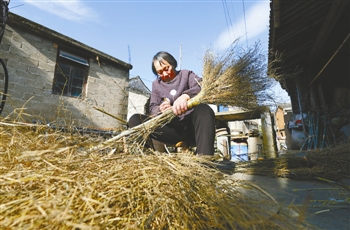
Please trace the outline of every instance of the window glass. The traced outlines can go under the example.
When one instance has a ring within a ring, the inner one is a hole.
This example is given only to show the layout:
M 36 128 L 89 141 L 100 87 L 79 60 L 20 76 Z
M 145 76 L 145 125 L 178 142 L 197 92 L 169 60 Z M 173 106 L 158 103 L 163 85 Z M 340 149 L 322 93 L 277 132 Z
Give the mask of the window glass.
M 71 96 L 76 96 L 77 97 L 81 96 L 82 90 L 82 88 L 76 87 L 72 87 Z

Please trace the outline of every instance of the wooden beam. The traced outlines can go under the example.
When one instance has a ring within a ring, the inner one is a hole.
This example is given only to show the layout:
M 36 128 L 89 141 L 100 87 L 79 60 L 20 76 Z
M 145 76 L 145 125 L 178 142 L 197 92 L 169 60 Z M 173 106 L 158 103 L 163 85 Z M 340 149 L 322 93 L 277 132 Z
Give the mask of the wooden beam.
M 253 111 L 234 111 L 220 112 L 216 112 L 215 114 L 215 118 L 216 120 L 227 121 L 238 121 L 242 120 L 259 119 L 261 118 L 261 114 L 270 109 L 264 107 Z
M 309 56 L 309 60 L 315 60 L 315 58 L 319 55 L 322 50 L 325 43 L 332 31 L 342 13 L 342 12 L 348 3 L 347 1 L 333 1 L 333 2 L 322 25 L 317 36 Z
M 279 28 L 280 26 L 280 0 L 273 0 L 273 6 L 274 22 L 274 28 Z

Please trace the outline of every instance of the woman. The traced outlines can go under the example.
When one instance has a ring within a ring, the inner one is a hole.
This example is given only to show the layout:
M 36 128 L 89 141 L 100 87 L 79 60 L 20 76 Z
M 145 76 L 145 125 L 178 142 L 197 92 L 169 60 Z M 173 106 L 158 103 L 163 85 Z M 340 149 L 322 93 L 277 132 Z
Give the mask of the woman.
M 215 121 L 215 116 L 213 111 L 207 104 L 201 104 L 191 109 L 187 108 L 187 101 L 196 95 L 200 92 L 200 86 L 201 78 L 191 71 L 187 70 L 176 71 L 177 63 L 175 58 L 167 52 L 161 51 L 154 56 L 152 62 L 152 72 L 159 77 L 152 83 L 152 91 L 150 100 L 149 113 L 153 116 L 162 113 L 168 109 L 172 109 L 174 113 L 177 117 L 164 127 L 156 129 L 151 135 L 152 138 L 165 143 L 175 144 L 181 141 L 196 144 L 198 155 L 214 155 Z M 128 124 L 130 128 L 136 126 L 149 119 L 149 116 L 138 114 L 134 114 L 129 120 Z

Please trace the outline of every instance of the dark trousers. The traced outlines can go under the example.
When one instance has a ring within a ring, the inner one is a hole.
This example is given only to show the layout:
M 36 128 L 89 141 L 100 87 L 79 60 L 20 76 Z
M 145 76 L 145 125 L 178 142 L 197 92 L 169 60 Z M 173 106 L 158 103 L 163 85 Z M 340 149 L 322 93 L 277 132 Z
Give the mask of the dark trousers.
M 215 122 L 215 115 L 212 109 L 208 105 L 204 104 L 199 104 L 201 105 L 196 106 L 191 113 L 187 115 L 181 120 L 177 117 L 175 118 L 169 123 L 163 127 L 158 128 L 151 134 L 151 138 L 155 139 L 161 142 L 172 144 L 176 144 L 180 141 L 186 141 L 194 144 L 197 148 L 197 153 L 203 155 L 214 155 Z M 139 114 L 135 114 L 129 118 L 128 126 L 131 128 L 138 125 L 151 118 L 145 115 Z

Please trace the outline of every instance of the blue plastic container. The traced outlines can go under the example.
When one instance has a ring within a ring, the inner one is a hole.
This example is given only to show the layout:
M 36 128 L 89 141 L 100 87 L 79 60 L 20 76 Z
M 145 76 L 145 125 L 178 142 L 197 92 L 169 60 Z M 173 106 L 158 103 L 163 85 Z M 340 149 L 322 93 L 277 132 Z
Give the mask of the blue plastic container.
M 248 147 L 246 143 L 232 143 L 231 146 L 231 161 L 237 162 L 240 161 L 248 161 Z

